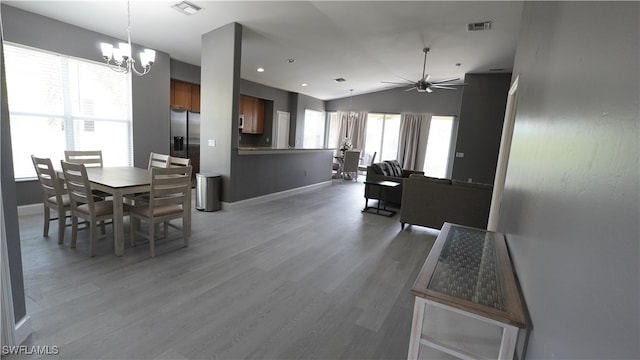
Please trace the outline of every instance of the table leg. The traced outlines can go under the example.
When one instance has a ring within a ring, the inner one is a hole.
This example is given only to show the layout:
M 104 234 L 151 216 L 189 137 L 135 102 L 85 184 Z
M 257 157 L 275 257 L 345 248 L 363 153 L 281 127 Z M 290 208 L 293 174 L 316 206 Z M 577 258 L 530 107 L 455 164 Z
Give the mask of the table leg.
M 407 359 L 411 360 L 414 359 L 418 359 L 420 345 L 420 341 L 422 336 L 422 331 L 424 320 L 424 315 L 426 304 L 427 304 L 422 298 L 416 297 L 414 305 L 413 317 L 411 330 L 409 347 Z
M 506 325 L 503 329 L 503 333 L 499 352 L 498 359 L 513 359 L 517 340 L 518 328 L 513 326 Z
M 123 198 L 122 194 L 114 193 L 113 196 L 113 234 L 114 240 L 115 256 L 122 256 L 124 253 L 124 236 L 123 213 Z

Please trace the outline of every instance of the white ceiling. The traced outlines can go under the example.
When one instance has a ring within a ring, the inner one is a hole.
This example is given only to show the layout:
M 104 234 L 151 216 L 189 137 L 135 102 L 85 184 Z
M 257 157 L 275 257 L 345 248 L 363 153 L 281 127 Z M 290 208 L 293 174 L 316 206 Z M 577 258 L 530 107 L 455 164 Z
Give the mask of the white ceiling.
M 132 42 L 168 53 L 174 59 L 199 66 L 201 35 L 231 22 L 243 25 L 243 39 L 241 77 L 251 81 L 325 100 L 349 96 L 351 88 L 355 95 L 393 87 L 380 81 L 402 81 L 398 77 L 416 80 L 421 77 L 423 60 L 422 47 L 431 47 L 427 60 L 427 73 L 432 74 L 431 81 L 454 77 L 464 78 L 464 73 L 483 73 L 496 68 L 512 71 L 523 3 L 510 1 L 437 2 L 433 1 L 217 1 L 188 0 L 204 9 L 195 15 L 185 16 L 170 7 L 179 0 L 131 0 Z M 9 5 L 118 38 L 126 37 L 127 1 L 2 1 Z M 492 29 L 484 32 L 466 32 L 466 23 L 492 21 Z M 333 82 L 338 76 L 347 79 L 344 83 Z M 264 67 L 266 71 L 258 74 L 257 67 Z M 291 64 L 287 62 L 290 57 L 296 60 Z

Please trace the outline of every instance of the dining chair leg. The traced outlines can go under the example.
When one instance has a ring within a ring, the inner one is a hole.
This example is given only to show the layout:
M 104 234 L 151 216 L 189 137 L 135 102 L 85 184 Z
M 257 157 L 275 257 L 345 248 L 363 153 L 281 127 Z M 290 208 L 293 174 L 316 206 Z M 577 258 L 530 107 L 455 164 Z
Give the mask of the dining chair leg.
M 44 220 L 43 235 L 44 237 L 48 237 L 49 228 L 50 216 L 50 211 L 49 207 L 45 205 L 44 208 Z
M 155 257 L 155 224 L 150 223 L 149 226 L 149 239 L 150 251 L 150 255 L 151 257 Z
M 70 244 L 70 248 L 76 248 L 77 235 L 78 227 L 78 218 L 72 214 L 72 238 Z
M 186 215 L 185 215 L 182 220 L 182 226 L 184 241 L 184 246 L 187 247 L 189 246 L 190 237 L 191 229 L 190 218 Z
M 89 255 L 90 257 L 94 257 L 95 255 L 94 251 L 96 239 L 97 237 L 97 225 L 95 221 L 92 221 L 90 227 L 90 232 L 89 251 Z M 104 225 L 105 224 L 100 225 L 103 227 Z
M 64 242 L 64 236 L 66 225 L 66 213 L 62 213 L 64 214 L 58 214 L 58 244 L 63 244 Z
M 139 226 L 140 222 L 138 218 L 131 216 L 130 217 L 130 230 L 131 234 L 130 241 L 132 247 L 135 246 L 135 239 Z

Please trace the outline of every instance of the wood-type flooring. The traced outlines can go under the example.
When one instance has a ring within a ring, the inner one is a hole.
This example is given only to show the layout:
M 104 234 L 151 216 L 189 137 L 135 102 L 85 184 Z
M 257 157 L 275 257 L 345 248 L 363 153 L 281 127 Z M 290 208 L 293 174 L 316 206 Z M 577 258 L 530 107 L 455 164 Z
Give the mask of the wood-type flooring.
M 58 346 L 58 356 L 10 356 L 6 358 L 107 359 L 405 359 L 407 354 L 413 306 L 410 289 L 437 235 L 437 231 L 415 226 L 401 231 L 397 215 L 390 218 L 362 212 L 364 184 L 335 179 L 331 186 L 277 200 L 215 212 L 194 211 L 190 246 L 184 249 L 179 231 L 173 229 L 166 239 L 156 240 L 156 258 L 149 258 L 148 242 L 139 239 L 135 247 L 130 247 L 128 232 L 124 257 L 114 257 L 111 237 L 99 240 L 95 258 L 88 257 L 88 232 L 80 232 L 77 249 L 69 249 L 70 229 L 66 230 L 65 245 L 57 245 L 57 224 L 52 223 L 49 238 L 42 237 L 42 215 L 22 216 L 20 222 L 25 290 L 33 331 L 24 346 Z

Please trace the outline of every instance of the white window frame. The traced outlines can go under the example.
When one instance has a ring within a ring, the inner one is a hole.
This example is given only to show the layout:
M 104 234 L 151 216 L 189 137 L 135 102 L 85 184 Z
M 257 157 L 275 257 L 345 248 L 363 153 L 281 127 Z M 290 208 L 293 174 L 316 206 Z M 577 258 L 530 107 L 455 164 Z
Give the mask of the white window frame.
M 106 161 L 108 157 L 109 148 L 98 149 L 94 148 L 88 149 L 76 148 L 74 139 L 78 135 L 78 121 L 84 121 L 82 127 L 86 132 L 88 121 L 93 127 L 101 123 L 114 122 L 126 125 L 126 138 L 127 148 L 126 159 L 118 156 L 116 165 L 124 165 L 131 166 L 133 162 L 133 143 L 132 99 L 131 74 L 122 74 L 114 72 L 114 76 L 122 76 L 127 83 L 125 96 L 128 100 L 126 112 L 126 118 L 116 118 L 102 117 L 98 114 L 94 115 L 73 114 L 70 97 L 71 93 L 70 86 L 71 76 L 64 65 L 62 75 L 64 80 L 62 86 L 64 109 L 62 113 L 46 113 L 35 111 L 11 111 L 11 103 L 9 103 L 9 117 L 24 116 L 31 118 L 62 119 L 65 135 L 65 150 L 102 150 Z M 69 62 L 76 62 L 100 66 L 106 66 L 101 63 L 85 59 L 74 57 L 5 41 L 4 45 L 5 64 L 7 64 L 7 49 L 16 48 L 54 56 L 65 64 Z M 23 164 L 23 170 L 19 173 L 15 172 L 15 180 L 30 180 L 36 178 L 35 171 L 26 176 L 24 163 L 32 164 L 30 159 L 24 159 L 25 147 L 30 145 L 22 139 L 15 138 L 12 128 L 12 144 L 14 156 L 14 169 L 17 163 Z M 53 162 L 63 158 L 63 154 L 33 154 L 37 156 L 50 157 Z M 11 86 L 8 75 L 7 92 L 11 93 Z M 5 66 L 7 72 L 12 70 Z M 23 148 L 17 150 L 18 145 Z M 104 165 L 108 165 L 107 160 Z

